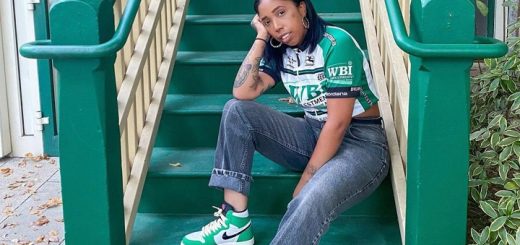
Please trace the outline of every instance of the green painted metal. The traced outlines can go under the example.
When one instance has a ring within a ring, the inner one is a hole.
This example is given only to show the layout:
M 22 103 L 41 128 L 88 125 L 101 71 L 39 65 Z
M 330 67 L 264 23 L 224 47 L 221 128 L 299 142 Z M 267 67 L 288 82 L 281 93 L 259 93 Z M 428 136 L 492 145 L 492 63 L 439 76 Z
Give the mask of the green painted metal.
M 468 183 L 467 175 L 469 160 L 469 70 L 475 58 L 503 56 L 507 51 L 505 44 L 493 39 L 479 39 L 479 43 L 474 44 L 475 10 L 471 1 L 431 0 L 413 0 L 411 8 L 410 37 L 406 36 L 403 23 L 397 2 L 393 0 L 386 0 L 394 37 L 401 48 L 411 54 L 410 102 L 408 146 L 407 183 L 406 244 L 465 244 L 466 240 L 467 199 Z
M 213 166 L 215 148 L 192 148 L 188 149 L 178 148 L 166 148 L 156 147 L 152 155 L 152 162 L 148 174 L 140 204 L 139 211 L 144 213 L 181 214 L 199 214 L 204 211 L 211 212 L 208 208 L 222 201 L 222 192 L 207 186 Z M 293 188 L 297 183 L 301 174 L 287 169 L 273 162 L 260 154 L 256 152 L 252 173 L 254 180 L 248 205 L 251 214 L 276 214 L 280 215 L 284 213 L 292 196 Z M 390 178 L 387 178 L 383 183 L 368 199 L 364 200 L 341 215 L 349 216 L 396 217 L 395 208 L 391 205 L 394 201 Z M 182 163 L 182 167 L 172 167 L 170 163 Z M 175 202 L 171 201 L 171 196 L 175 196 Z
M 241 15 L 189 15 L 187 17 L 183 34 L 183 40 L 180 45 L 180 51 L 234 51 L 241 50 L 245 51 L 249 49 L 251 44 L 250 40 L 254 40 L 256 33 L 250 26 L 250 22 L 253 16 L 250 14 L 243 14 Z M 352 34 L 360 44 L 362 48 L 366 48 L 364 31 L 360 13 L 323 13 L 322 16 L 326 21 L 343 28 Z M 219 42 L 209 42 L 206 40 L 213 40 L 218 36 Z M 241 34 L 237 38 L 237 33 Z
M 407 36 L 402 17 L 397 0 L 385 0 L 392 31 L 394 38 L 398 46 L 405 51 L 410 54 L 421 57 L 440 58 L 444 57 L 457 58 L 475 58 L 500 57 L 506 54 L 508 49 L 504 43 L 492 38 L 484 37 L 476 37 L 472 36 L 470 41 L 462 43 L 452 42 L 453 43 L 446 42 L 443 35 L 438 35 L 437 31 L 442 29 L 454 31 L 456 30 L 455 26 L 457 21 L 463 16 L 472 15 L 474 18 L 474 12 L 470 13 L 453 13 L 446 18 L 444 24 L 435 29 L 432 33 L 436 34 L 438 39 L 442 39 L 437 43 L 425 41 L 419 42 Z M 422 17 L 434 23 L 438 23 L 438 19 L 436 18 L 434 13 Z M 444 8 L 439 8 L 440 13 L 444 13 L 451 9 L 451 4 L 447 4 Z M 435 4 L 436 0 L 424 1 L 424 5 Z M 467 8 L 474 10 L 474 6 L 469 2 L 472 5 Z M 463 0 L 464 4 L 470 0 Z M 475 29 L 473 24 L 471 30 Z M 421 1 L 415 0 L 411 2 Z
M 58 91 L 60 138 L 60 162 L 64 218 L 65 222 L 65 239 L 68 244 L 125 244 L 125 237 L 121 169 L 120 148 L 114 67 L 115 53 L 109 57 L 96 59 L 55 59 L 54 63 L 59 75 Z M 50 27 L 53 43 L 57 45 L 95 45 L 111 38 L 114 32 L 113 0 L 68 0 L 58 2 L 52 6 L 50 13 Z M 45 52 L 36 56 L 45 57 Z
M 488 6 L 487 25 L 487 36 L 490 37 L 494 37 L 495 16 L 496 2 L 495 0 L 488 0 L 487 6 Z
M 188 15 L 220 15 L 251 14 L 254 12 L 253 1 L 235 0 L 226 0 L 225 3 L 221 0 L 207 0 L 203 1 L 191 1 L 188 10 Z M 360 8 L 359 1 L 343 1 L 339 2 L 334 0 L 314 0 L 312 2 L 316 10 L 321 13 L 360 13 Z
M 40 97 L 41 110 L 43 117 L 49 117 L 49 124 L 43 126 L 44 153 L 50 156 L 59 156 L 59 148 L 58 144 L 59 140 L 57 122 L 57 110 L 55 102 L 55 94 L 54 87 L 55 87 L 52 70 L 52 63 L 48 60 L 37 60 Z M 43 0 L 38 4 L 36 5 L 34 13 L 35 35 L 36 40 L 49 39 L 48 16 L 48 0 Z
M 346 244 L 367 245 L 396 245 L 401 244 L 396 218 L 358 216 L 354 217 L 347 217 L 341 216 L 331 224 L 328 232 L 324 234 L 319 244 L 322 245 L 342 245 Z M 175 215 L 141 214 L 137 217 L 135 230 L 136 236 L 130 243 L 132 245 L 165 245 L 178 244 L 187 231 L 192 231 L 199 230 L 211 220 L 212 215 Z M 252 225 L 255 236 L 255 245 L 268 245 L 276 233 L 281 216 L 277 215 L 262 215 L 256 216 L 252 215 Z M 207 208 L 208 213 L 214 211 Z
M 132 27 L 132 25 L 140 5 L 141 0 L 128 0 L 127 4 L 116 31 L 112 37 L 106 41 L 100 44 L 84 45 L 68 45 L 56 43 L 55 40 L 41 40 L 25 44 L 21 46 L 20 51 L 21 55 L 28 58 L 49 59 L 66 59 L 75 58 L 82 59 L 108 57 L 113 55 L 124 46 Z

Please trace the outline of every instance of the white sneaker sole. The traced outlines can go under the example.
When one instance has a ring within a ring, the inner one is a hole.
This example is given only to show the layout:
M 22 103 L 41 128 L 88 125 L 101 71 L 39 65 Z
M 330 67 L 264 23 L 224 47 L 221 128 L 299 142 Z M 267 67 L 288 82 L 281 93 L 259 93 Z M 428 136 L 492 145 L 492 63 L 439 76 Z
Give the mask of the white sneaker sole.
M 223 243 L 218 244 L 220 245 L 254 245 L 254 238 L 251 239 L 251 240 L 240 242 L 235 242 Z M 181 241 L 180 245 L 186 245 Z

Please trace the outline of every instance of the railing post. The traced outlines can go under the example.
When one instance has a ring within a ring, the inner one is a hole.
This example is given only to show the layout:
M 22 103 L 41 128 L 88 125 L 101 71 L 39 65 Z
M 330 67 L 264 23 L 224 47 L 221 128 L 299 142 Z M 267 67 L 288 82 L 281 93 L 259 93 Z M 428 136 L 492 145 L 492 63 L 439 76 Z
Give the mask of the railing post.
M 445 244 L 465 244 L 466 232 L 468 166 L 469 154 L 469 69 L 472 64 L 472 59 L 444 58 L 420 58 L 411 56 L 410 100 L 407 178 L 407 202 L 406 245 Z M 471 44 L 474 39 L 474 7 L 469 0 L 413 0 L 411 10 L 410 36 L 419 42 L 440 44 L 445 43 L 458 44 Z
M 58 72 L 58 106 L 60 138 L 60 156 L 63 203 L 65 226 L 65 238 L 67 244 L 125 244 L 122 183 L 118 119 L 114 73 L 114 56 L 97 59 L 57 59 L 54 63 Z M 68 44 L 98 44 L 110 39 L 114 32 L 113 0 L 64 0 L 53 5 L 50 12 L 50 26 L 53 45 Z

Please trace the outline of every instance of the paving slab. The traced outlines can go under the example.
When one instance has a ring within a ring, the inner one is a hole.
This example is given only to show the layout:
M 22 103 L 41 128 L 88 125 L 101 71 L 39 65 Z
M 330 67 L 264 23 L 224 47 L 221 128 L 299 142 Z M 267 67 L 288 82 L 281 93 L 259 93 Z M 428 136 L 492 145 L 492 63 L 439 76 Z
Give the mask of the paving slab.
M 2 172 L 0 172 L 0 223 L 13 213 L 12 212 L 45 183 L 53 175 L 58 171 L 58 165 L 55 160 L 49 159 L 50 160 L 34 161 L 23 158 L 17 158 L 7 162 L 7 163 L 2 166 Z
M 38 239 L 43 242 L 51 244 L 58 244 L 62 242 L 64 233 L 63 216 L 61 201 L 61 195 L 60 184 L 55 182 L 47 182 L 40 188 L 15 210 L 16 214 L 8 217 L 0 225 L 0 238 L 5 241 L 32 242 L 37 243 Z
M 59 168 L 59 163 L 58 158 L 43 158 L 36 156 L 35 157 L 17 158 L 8 158 L 0 159 L 0 245 L 23 244 L 39 244 L 36 242 L 43 242 L 42 244 L 63 244 L 63 219 L 61 203 L 61 185 L 58 173 L 57 178 L 53 178 L 58 172 Z

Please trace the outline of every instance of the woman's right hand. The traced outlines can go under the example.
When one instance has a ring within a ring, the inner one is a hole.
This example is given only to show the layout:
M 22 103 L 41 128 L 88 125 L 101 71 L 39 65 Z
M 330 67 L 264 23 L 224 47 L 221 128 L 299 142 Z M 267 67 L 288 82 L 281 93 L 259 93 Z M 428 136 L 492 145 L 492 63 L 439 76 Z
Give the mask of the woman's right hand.
M 253 18 L 250 24 L 251 24 L 251 26 L 257 33 L 257 37 L 268 39 L 270 38 L 270 36 L 267 31 L 265 27 L 261 21 L 260 20 L 258 15 L 256 14 Z

